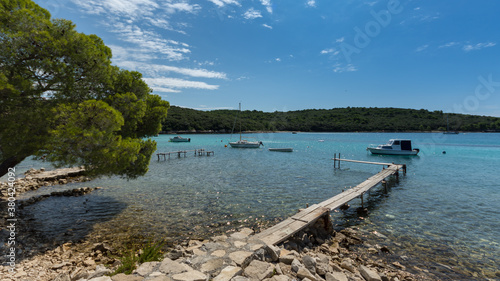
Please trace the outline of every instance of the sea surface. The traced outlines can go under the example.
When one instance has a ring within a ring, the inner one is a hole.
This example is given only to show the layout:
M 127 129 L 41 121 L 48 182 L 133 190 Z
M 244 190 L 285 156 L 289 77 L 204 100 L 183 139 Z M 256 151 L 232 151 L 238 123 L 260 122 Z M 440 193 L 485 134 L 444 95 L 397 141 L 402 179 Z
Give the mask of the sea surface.
M 89 235 L 99 235 L 106 239 L 123 240 L 139 238 L 175 240 L 185 237 L 203 238 L 243 226 L 253 227 L 272 224 L 294 214 L 299 208 L 326 200 L 348 188 L 353 187 L 380 171 L 381 166 L 342 162 L 341 169 L 334 169 L 332 159 L 335 153 L 340 153 L 342 158 L 381 162 L 393 162 L 407 165 L 407 174 L 399 178 L 399 182 L 392 181 L 387 194 L 380 185 L 364 197 L 369 213 L 359 218 L 355 209 L 361 206 L 361 200 L 352 200 L 348 210 L 331 212 L 336 227 L 355 226 L 365 233 L 376 233 L 380 239 L 372 243 L 389 244 L 394 259 L 411 268 L 415 266 L 428 270 L 443 280 L 499 280 L 500 248 L 500 134 L 478 133 L 463 133 L 456 135 L 433 133 L 264 133 L 245 135 L 250 139 L 262 141 L 266 147 L 258 149 L 235 149 L 226 146 L 231 135 L 182 135 L 191 139 L 190 143 L 169 143 L 169 135 L 155 137 L 159 152 L 200 149 L 214 151 L 214 156 L 194 156 L 194 151 L 180 158 L 174 155 L 165 161 L 153 156 L 147 175 L 133 181 L 115 177 L 46 188 L 24 194 L 18 200 L 58 190 L 87 186 L 103 188 L 81 197 L 54 197 L 25 208 L 26 217 L 41 237 L 62 241 L 76 240 Z M 412 139 L 414 148 L 420 148 L 419 156 L 374 156 L 365 150 L 368 145 L 385 143 L 392 138 Z M 38 168 L 49 164 L 26 160 L 17 169 L 18 173 L 31 167 Z M 267 151 L 272 147 L 293 147 L 293 153 Z

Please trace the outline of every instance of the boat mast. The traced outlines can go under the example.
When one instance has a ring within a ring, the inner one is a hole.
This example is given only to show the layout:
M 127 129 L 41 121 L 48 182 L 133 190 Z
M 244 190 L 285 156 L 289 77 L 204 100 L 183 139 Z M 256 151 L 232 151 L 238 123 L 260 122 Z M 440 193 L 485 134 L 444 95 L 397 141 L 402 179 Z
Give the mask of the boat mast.
M 240 126 L 240 143 L 242 138 L 241 133 L 241 118 L 239 118 Z M 241 103 L 239 103 L 239 111 L 241 114 Z

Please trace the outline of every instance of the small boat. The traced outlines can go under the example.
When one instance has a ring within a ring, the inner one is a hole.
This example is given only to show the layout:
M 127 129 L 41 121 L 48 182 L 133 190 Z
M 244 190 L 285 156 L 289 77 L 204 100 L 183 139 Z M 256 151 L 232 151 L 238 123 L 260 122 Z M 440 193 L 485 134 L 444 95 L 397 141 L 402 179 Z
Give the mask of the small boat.
M 262 142 L 260 141 L 250 141 L 243 139 L 242 140 L 241 129 L 241 118 L 240 121 L 240 139 L 237 141 L 233 142 L 229 142 L 230 146 L 233 148 L 260 148 L 261 145 L 264 146 Z M 241 112 L 241 102 L 239 105 L 239 109 L 238 113 Z M 234 127 L 235 123 L 233 126 L 233 130 L 234 132 Z M 236 120 L 235 118 L 235 122 L 236 124 Z M 238 117 L 239 116 L 235 117 L 238 118 Z
M 447 128 L 445 132 L 442 133 L 445 134 L 459 134 L 459 132 L 457 131 L 451 131 L 449 130 L 449 126 L 448 115 L 447 117 Z
M 386 144 L 375 146 L 371 146 L 367 148 L 372 154 L 398 155 L 417 155 L 421 151 L 417 148 L 413 149 L 412 148 L 411 140 L 392 139 Z
M 258 148 L 262 145 L 263 147 L 263 143 L 258 141 L 250 141 L 243 139 L 238 140 L 240 141 L 233 142 L 229 142 L 230 146 L 234 148 Z
M 269 148 L 268 150 L 270 151 L 285 152 L 293 152 L 293 148 Z
M 180 136 L 176 136 L 172 138 L 171 137 L 169 141 L 172 142 L 190 142 L 191 139 L 189 138 L 184 138 Z

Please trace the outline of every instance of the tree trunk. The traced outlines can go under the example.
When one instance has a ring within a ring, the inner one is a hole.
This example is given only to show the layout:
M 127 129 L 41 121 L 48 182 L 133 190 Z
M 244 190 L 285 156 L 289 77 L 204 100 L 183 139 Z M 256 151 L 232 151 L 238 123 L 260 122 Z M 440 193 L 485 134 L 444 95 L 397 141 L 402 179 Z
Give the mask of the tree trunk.
M 25 157 L 22 157 L 12 156 L 2 161 L 4 162 L 0 163 L 0 177 L 1 177 L 9 172 L 9 168 L 13 168 L 25 159 Z

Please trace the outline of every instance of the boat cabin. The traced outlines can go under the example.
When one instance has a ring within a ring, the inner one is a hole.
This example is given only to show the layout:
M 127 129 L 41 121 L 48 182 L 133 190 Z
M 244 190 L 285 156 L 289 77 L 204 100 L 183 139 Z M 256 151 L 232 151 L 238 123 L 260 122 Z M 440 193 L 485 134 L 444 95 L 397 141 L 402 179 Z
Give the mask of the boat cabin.
M 411 140 L 404 140 L 396 139 L 392 139 L 386 144 L 381 146 L 382 149 L 387 149 L 402 150 L 406 150 L 411 151 L 412 149 L 412 147 Z

